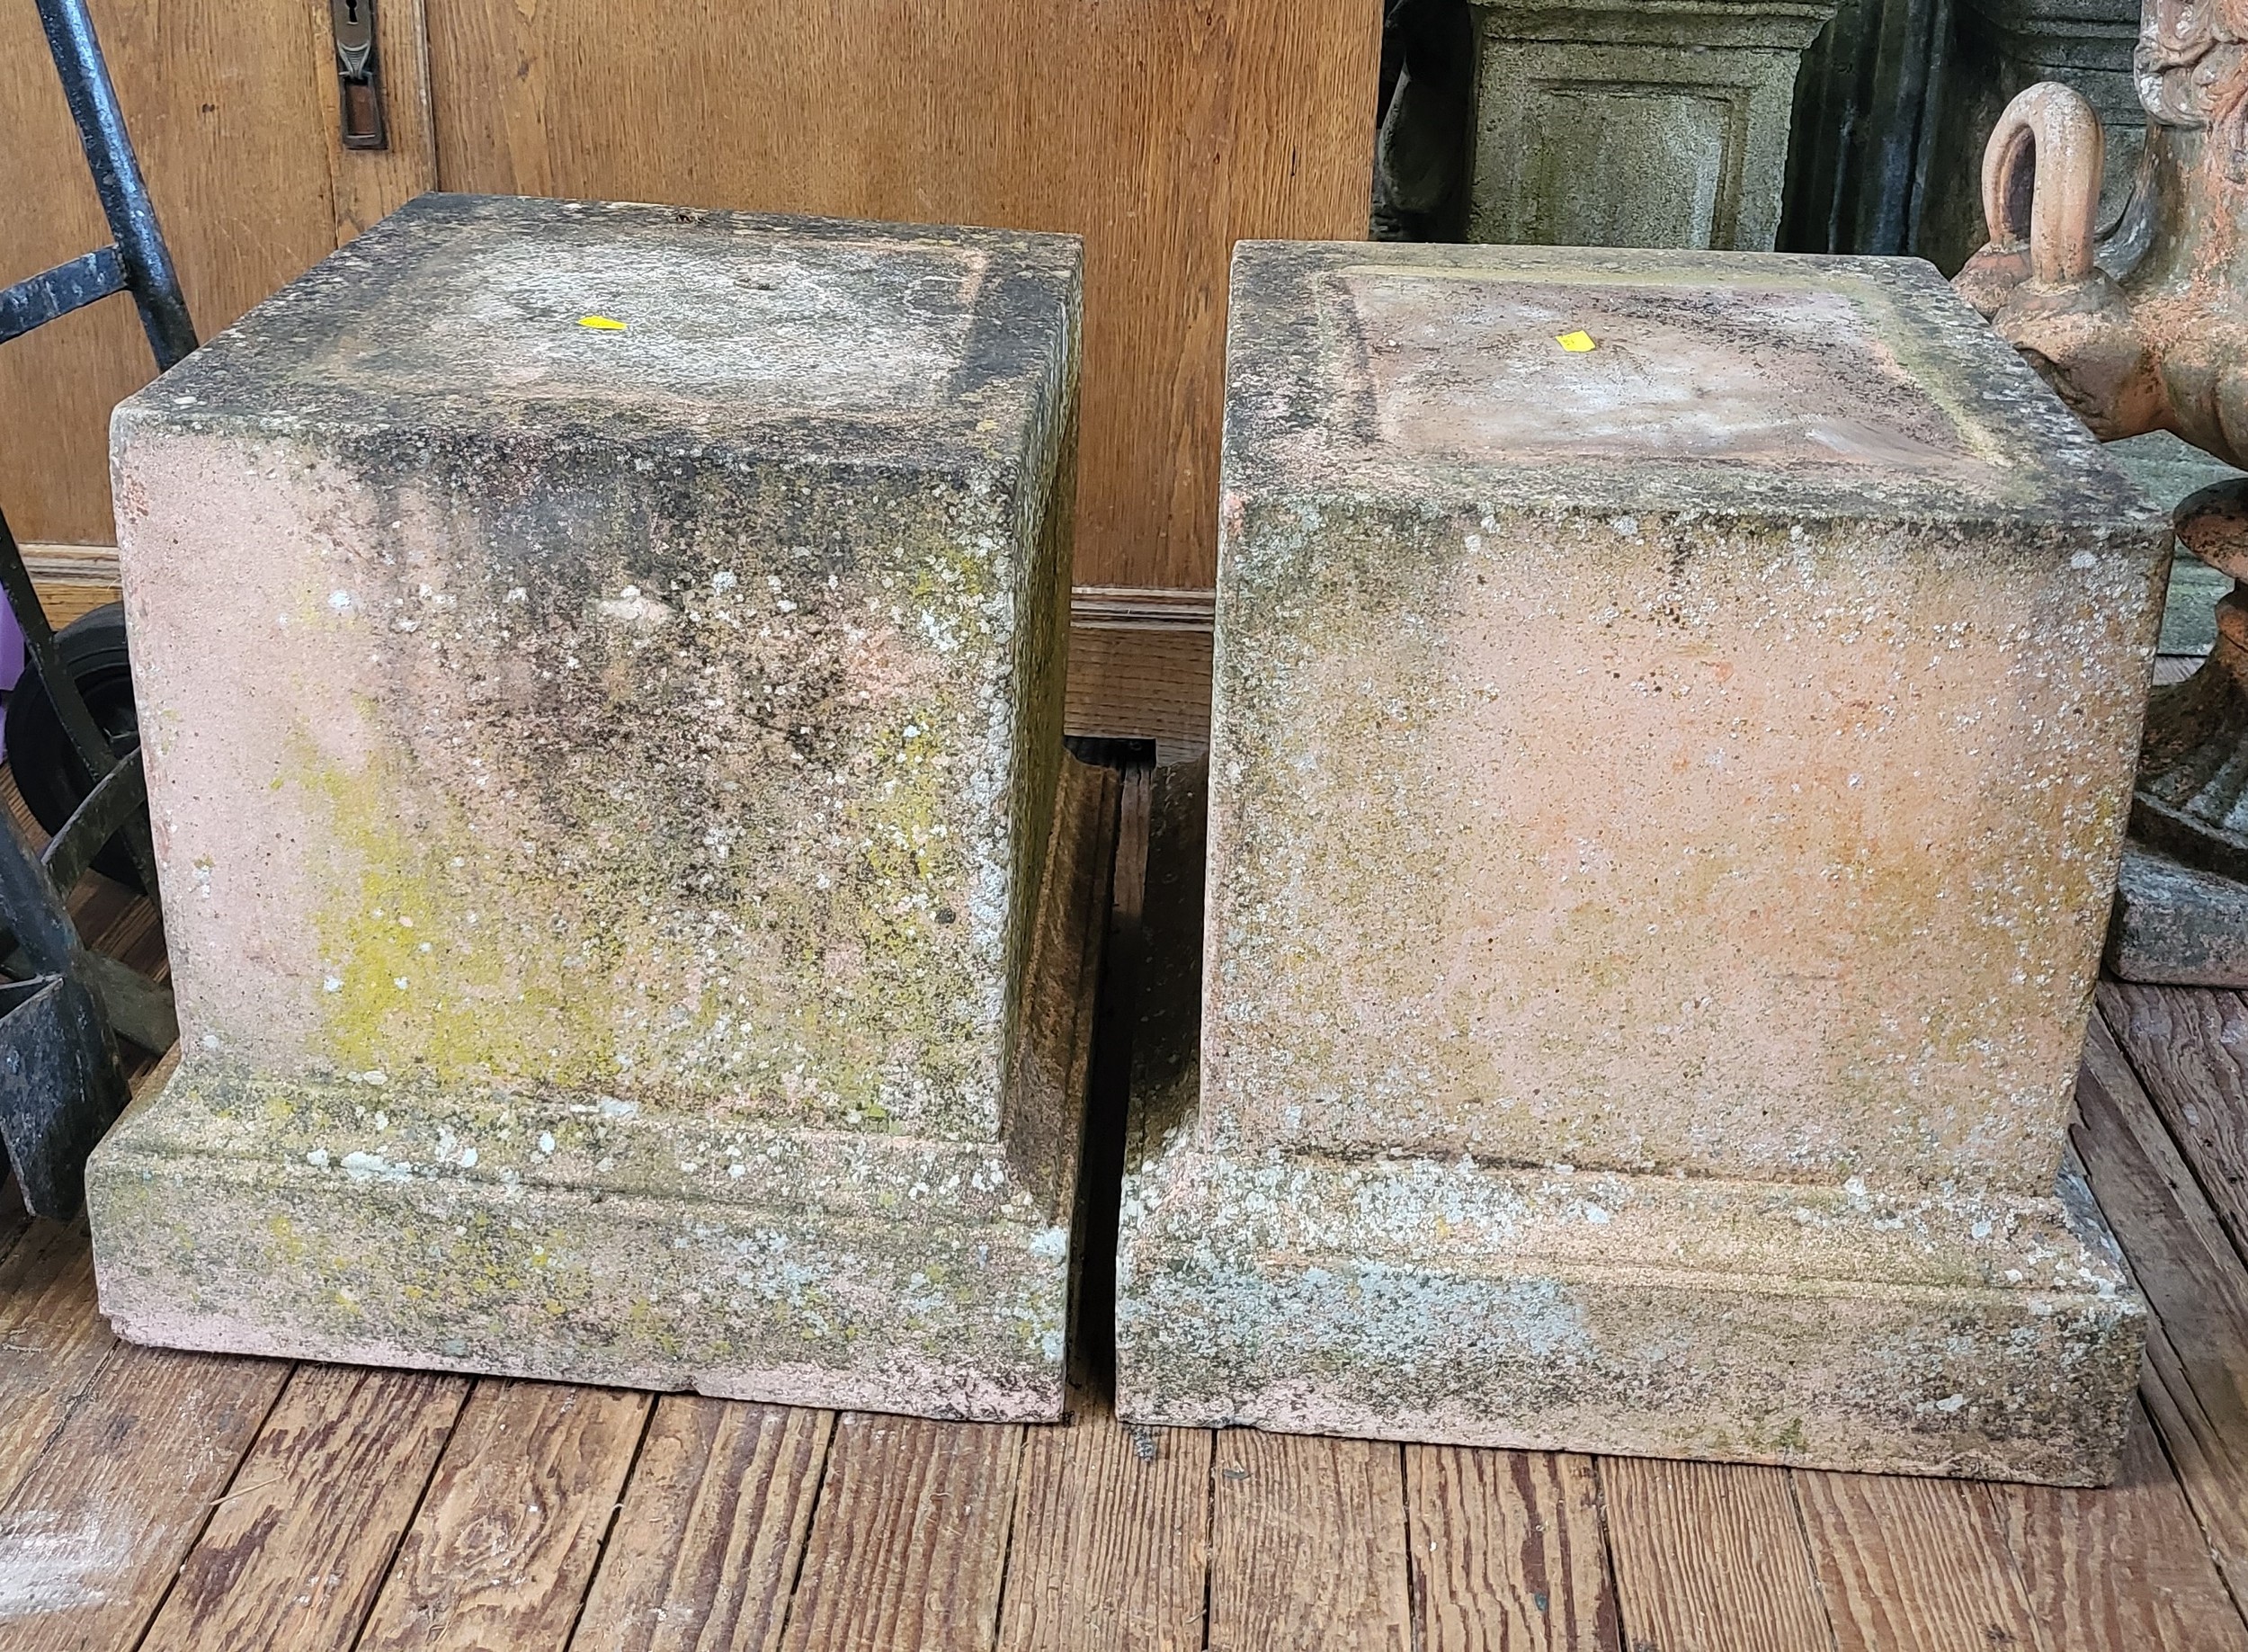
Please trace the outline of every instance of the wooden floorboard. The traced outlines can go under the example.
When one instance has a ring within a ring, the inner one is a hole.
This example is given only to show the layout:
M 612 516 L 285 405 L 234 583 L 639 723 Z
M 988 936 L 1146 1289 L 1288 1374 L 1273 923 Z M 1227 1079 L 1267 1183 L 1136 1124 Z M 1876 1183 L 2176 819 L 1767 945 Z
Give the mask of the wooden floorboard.
M 571 1645 L 572 1652 L 772 1652 L 778 1648 L 804 1551 L 834 1420 L 830 1412 L 745 1404 L 676 1394 L 658 1399 Z
M 0 1263 L 0 1496 L 11 1492 L 38 1458 L 73 1400 L 117 1344 L 96 1311 L 91 1256 L 82 1226 L 42 1221 L 31 1225 L 20 1242 Z M 7 1585 L 0 1581 L 0 1624 L 7 1621 Z
M 2248 1652 L 2248 1629 L 2236 1613 L 2170 1464 L 2146 1417 L 2136 1417 L 2118 1485 L 2097 1491 L 1996 1485 L 1980 1488 L 1998 1514 L 2045 1652 Z
M 1795 1495 L 1837 1652 L 1883 1652 L 1906 1646 L 1931 1652 L 1988 1652 L 1994 1648 L 2037 1648 L 2043 1644 L 1997 1514 L 1976 1484 L 1921 1478 L 1801 1471 L 1793 1474 Z
M 1351 1652 L 1407 1652 L 1413 1645 L 1402 1449 L 1394 1443 L 1227 1430 L 1217 1435 L 1212 1505 L 1208 1647 L 1214 1652 L 1293 1652 L 1310 1645 Z
M 986 1652 L 995 1643 L 1024 1433 L 1019 1425 L 949 1424 L 846 1412 L 835 1421 L 803 1566 L 781 1644 L 794 1652 L 828 1652 L 832 1648 L 921 1648 L 927 1652 Z
M 476 1382 L 444 1445 L 437 1469 L 379 1591 L 358 1647 L 365 1652 L 486 1652 L 491 1648 L 561 1649 L 568 1644 L 647 1418 L 651 1397 L 641 1393 L 513 1380 L 486 1380 Z
M 1492 1648 L 1521 1648 L 1522 1652 L 1619 1652 L 1620 1630 L 1601 1512 L 1598 1475 L 1592 1460 L 1580 1455 L 1412 1444 L 1405 1449 L 1405 1467 L 1414 1618 L 1418 1652 L 1484 1652 Z
M 1768 1467 L 1603 1458 L 1599 1466 L 1626 1645 L 1667 1652 L 1834 1652 L 1836 1648 L 1788 1470 Z
M 2248 1272 L 2106 1023 L 2103 1013 L 2092 1018 L 2078 1092 L 2077 1147 L 2096 1200 L 2126 1253 L 2150 1310 L 2143 1395 L 2178 1478 L 2236 1603 L 2248 1602 Z
M 2248 1005 L 2235 992 L 2104 982 L 2098 994 L 2101 1011 L 2238 1254 L 2248 1260 Z
M 999 1636 L 999 1652 L 1167 1652 L 1202 1646 L 1208 1583 L 1213 1436 L 1209 1431 L 1123 1425 L 1116 1421 L 1103 1396 L 1084 1394 L 1067 1425 L 1027 1430 Z
M 188 1557 L 139 1652 L 243 1652 L 283 1646 L 294 1652 L 347 1652 L 357 1638 L 462 1406 L 468 1384 L 465 1379 L 422 1372 L 370 1371 L 307 1363 L 297 1367 Z
M 275 1400 L 290 1371 L 287 1363 L 121 1345 L 113 1348 L 67 1407 L 27 1470 L 0 1505 L 0 1614 L 6 1652 L 73 1652 L 131 1646 L 165 1599 L 178 1567 L 197 1538 Z

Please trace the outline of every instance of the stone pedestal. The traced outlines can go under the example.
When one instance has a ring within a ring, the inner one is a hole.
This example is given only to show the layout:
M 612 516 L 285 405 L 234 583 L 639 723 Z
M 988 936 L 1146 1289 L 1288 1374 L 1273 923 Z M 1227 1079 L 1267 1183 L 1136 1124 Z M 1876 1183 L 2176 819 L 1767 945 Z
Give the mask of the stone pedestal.
M 1146 1079 L 1121 1243 L 1118 1410 L 1126 1419 L 2090 1483 L 2110 1477 L 2136 1379 L 2143 1312 L 2094 1208 L 2062 1162 L 2074 1076 L 2129 797 L 2167 553 L 2167 529 L 2036 376 L 1921 263 L 1699 254 L 1249 245 L 1235 263 L 1210 773 L 1208 925 L 1199 1060 Z
M 1770 250 L 1779 228 L 1795 79 L 1803 52 L 1834 10 L 1834 0 L 1668 0 L 1653 4 L 1611 0 L 1476 0 L 1477 63 L 1467 239 L 1479 242 Z
M 1113 790 L 1061 750 L 1080 255 L 1066 237 L 432 195 L 385 221 L 120 409 L 113 437 L 121 553 L 184 1058 L 158 1097 L 130 1113 L 93 1159 L 88 1192 L 103 1308 L 126 1337 L 181 1346 L 485 1371 L 991 1419 L 1058 1415 L 1084 1038 Z

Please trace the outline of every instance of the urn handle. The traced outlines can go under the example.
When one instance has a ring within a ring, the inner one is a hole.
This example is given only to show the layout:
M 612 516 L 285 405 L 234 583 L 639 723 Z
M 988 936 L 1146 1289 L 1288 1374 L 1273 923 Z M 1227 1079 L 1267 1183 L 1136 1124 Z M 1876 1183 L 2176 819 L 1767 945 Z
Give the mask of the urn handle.
M 2103 165 L 2103 131 L 2098 114 L 2077 91 L 2057 83 L 2040 83 L 2020 93 L 2003 112 L 1985 147 L 1982 179 L 1984 208 L 1994 248 L 2027 242 L 2030 280 L 2040 286 L 2064 286 L 2089 280 L 2094 269 L 2095 235 Z

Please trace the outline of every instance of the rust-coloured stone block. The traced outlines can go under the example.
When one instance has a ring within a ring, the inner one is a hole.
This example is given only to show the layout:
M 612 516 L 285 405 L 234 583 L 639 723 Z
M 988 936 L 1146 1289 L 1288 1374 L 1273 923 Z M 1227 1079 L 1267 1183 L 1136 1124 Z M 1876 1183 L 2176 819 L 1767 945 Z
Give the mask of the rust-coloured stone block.
M 1129 1418 L 2083 1482 L 2110 1474 L 2137 1368 L 2141 1312 L 2090 1201 L 2056 1193 L 2077 1063 L 2128 799 L 2168 551 L 2166 528 L 2045 387 L 1921 263 L 1712 254 L 1247 245 L 1235 264 L 1210 778 L 1207 971 L 1193 1122 L 1146 1145 L 1126 1192 L 1120 1406 Z
M 90 1204 L 103 1308 L 126 1336 L 179 1345 L 464 1369 L 996 1419 L 1058 1415 L 1091 931 L 1102 897 L 1108 781 L 1066 766 L 1061 745 L 1079 299 L 1079 248 L 1066 237 L 432 195 L 352 244 L 119 410 L 113 438 L 120 544 L 185 1058 L 158 1099 L 128 1117 L 94 1160 Z

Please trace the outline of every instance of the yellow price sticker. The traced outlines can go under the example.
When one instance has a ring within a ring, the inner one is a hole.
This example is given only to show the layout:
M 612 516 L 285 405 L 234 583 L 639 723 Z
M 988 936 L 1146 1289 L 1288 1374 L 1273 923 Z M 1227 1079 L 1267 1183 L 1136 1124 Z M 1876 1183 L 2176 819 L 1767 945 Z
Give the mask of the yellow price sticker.
M 1557 336 L 1556 341 L 1565 351 L 1574 353 L 1589 353 L 1597 348 L 1596 342 L 1586 331 L 1575 330 Z
M 600 315 L 586 315 L 578 318 L 578 326 L 595 330 L 625 330 L 627 324 L 620 320 Z

